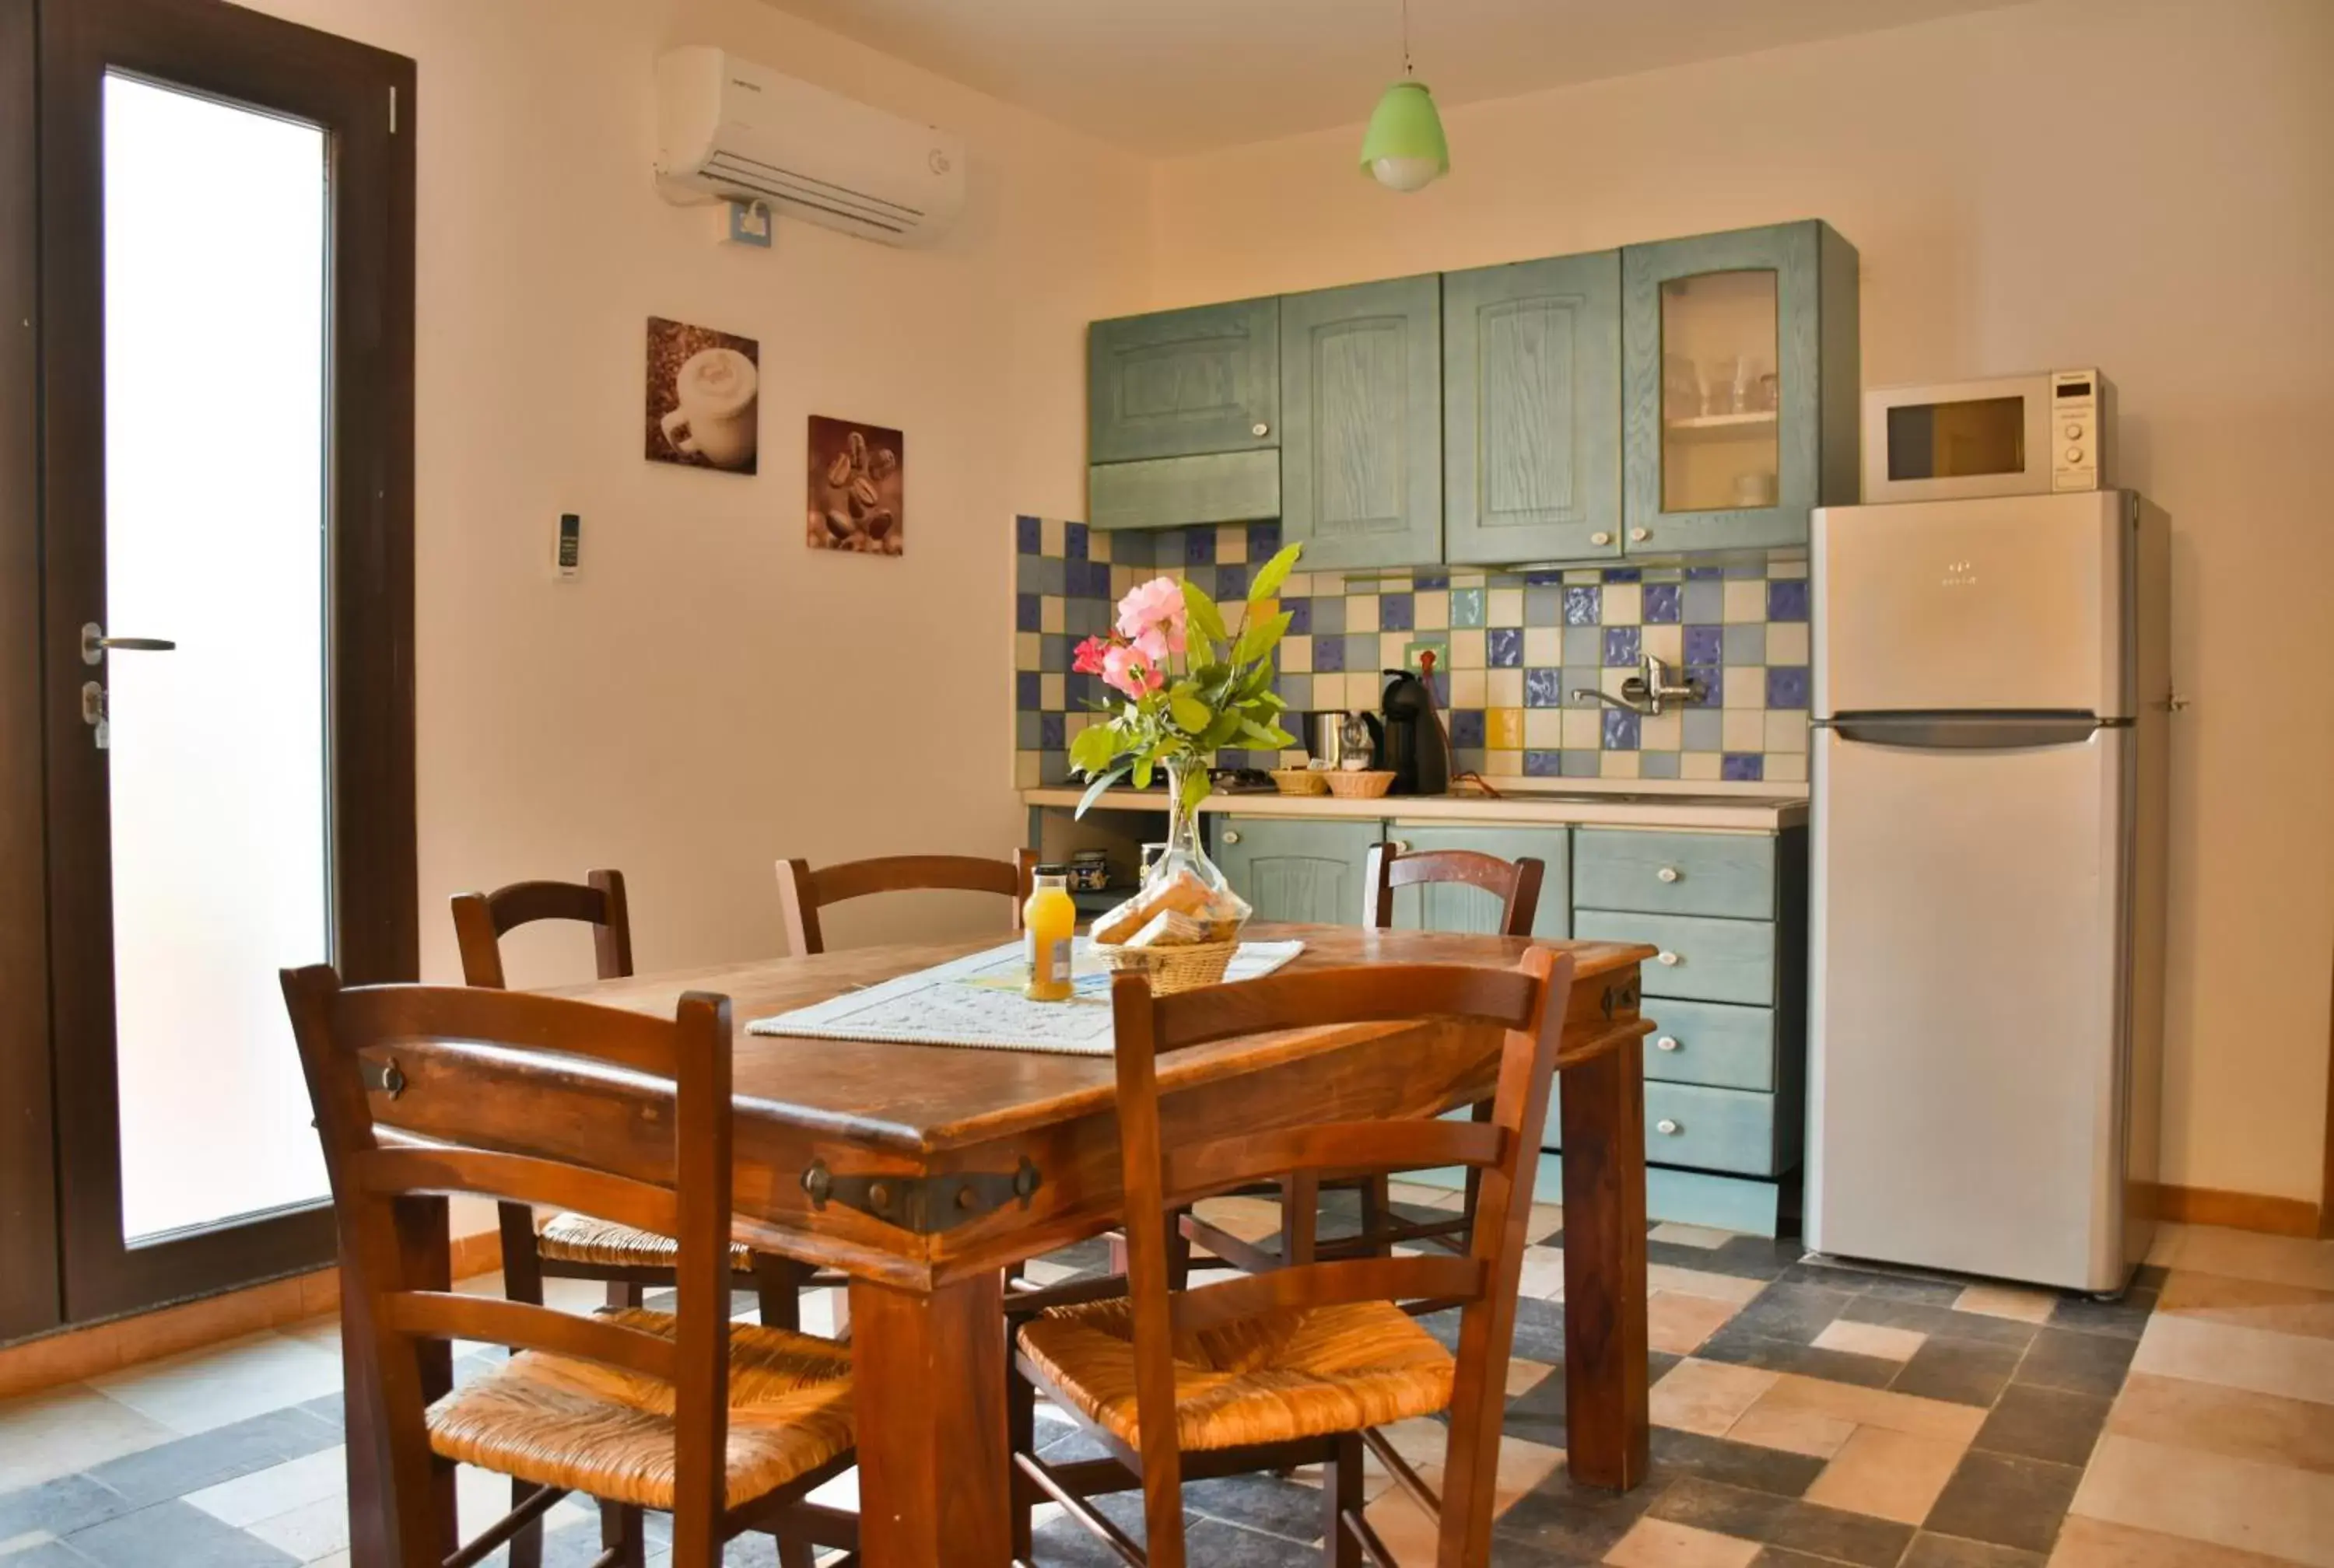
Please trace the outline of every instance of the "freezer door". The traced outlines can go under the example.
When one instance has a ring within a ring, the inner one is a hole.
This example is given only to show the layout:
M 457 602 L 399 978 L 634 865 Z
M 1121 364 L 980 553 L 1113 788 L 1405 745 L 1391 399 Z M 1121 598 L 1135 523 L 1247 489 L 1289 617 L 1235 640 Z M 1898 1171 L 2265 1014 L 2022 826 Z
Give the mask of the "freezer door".
M 2133 714 L 2136 680 L 2127 604 L 2134 567 L 2135 507 L 2125 491 L 1818 509 L 1812 534 L 1814 711 L 1818 717 L 1869 711 L 2063 710 L 2126 718 Z
M 2030 744 L 1997 727 L 1990 744 L 1928 746 L 1884 729 L 1853 740 L 1828 727 L 1815 731 L 1808 1238 L 1817 1251 L 2096 1291 L 2120 1287 L 2124 1275 L 2126 895 L 2133 731 L 2096 727 L 2071 743 Z

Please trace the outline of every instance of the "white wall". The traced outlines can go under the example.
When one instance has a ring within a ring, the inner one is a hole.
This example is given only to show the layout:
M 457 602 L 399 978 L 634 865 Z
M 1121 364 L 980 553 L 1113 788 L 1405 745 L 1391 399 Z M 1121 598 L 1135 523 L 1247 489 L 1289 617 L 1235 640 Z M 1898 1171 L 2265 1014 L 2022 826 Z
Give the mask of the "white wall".
M 261 7 L 419 60 L 418 621 L 420 871 L 426 973 L 458 974 L 443 899 L 453 891 L 612 864 L 629 876 L 640 966 L 651 969 L 765 956 L 783 949 L 771 859 L 931 850 L 1007 854 L 1024 831 L 1010 789 L 1011 514 L 1075 515 L 1083 504 L 1083 323 L 1133 303 L 1142 289 L 1147 168 L 1129 156 L 746 0 L 261 0 Z M 896 251 L 797 223 L 782 223 L 773 252 L 718 249 L 706 209 L 670 207 L 652 189 L 654 56 L 682 42 L 708 42 L 964 135 L 971 150 L 969 216 L 937 252 Z M 644 462 L 641 449 L 644 318 L 654 313 L 760 339 L 762 472 L 753 479 Z M 813 411 L 902 427 L 908 441 L 908 549 L 899 560 L 811 553 L 803 543 L 804 421 Z M 829 926 L 836 939 L 1005 924 L 998 901 L 948 897 L 847 908 Z M 514 938 L 514 984 L 588 976 L 589 942 Z M 555 586 L 547 571 L 554 524 L 564 510 L 584 515 L 582 581 Z
M 2329 968 L 2334 929 L 2334 680 L 2329 678 L 2334 555 L 2327 464 L 2334 420 L 2334 5 L 2314 0 L 2050 0 L 1908 28 L 1458 109 L 1447 115 L 1454 174 L 1420 196 L 1396 198 L 1355 174 L 1359 126 L 1165 164 L 1155 178 L 1152 305 L 1160 307 L 1537 256 L 1804 216 L 1826 216 L 1861 249 L 1863 370 L 1867 385 L 2097 363 L 2122 397 L 2123 480 L 2168 506 L 2175 525 L 2175 671 L 2194 706 L 2176 724 L 2165 1180 L 2316 1200 L 2327 1091 Z

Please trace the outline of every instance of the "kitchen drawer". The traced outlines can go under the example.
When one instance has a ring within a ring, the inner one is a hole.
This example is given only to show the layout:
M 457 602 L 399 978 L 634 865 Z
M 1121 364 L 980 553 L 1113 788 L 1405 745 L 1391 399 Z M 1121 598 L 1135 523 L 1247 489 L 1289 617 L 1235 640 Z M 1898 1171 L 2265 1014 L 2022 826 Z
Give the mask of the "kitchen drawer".
M 1779 1147 L 1777 1133 L 1778 1098 L 1761 1092 L 1649 1080 L 1644 1086 L 1644 1155 L 1649 1163 L 1760 1177 L 1770 1177 L 1798 1163 L 1799 1141 L 1795 1130 L 1786 1127 Z M 1553 1151 L 1561 1148 L 1561 1074 L 1552 1092 L 1543 1147 Z
M 1777 840 L 1771 835 L 1746 833 L 1696 833 L 1582 828 L 1575 834 L 1573 901 L 1576 907 L 1671 914 L 1765 919 L 1774 915 Z
M 1575 912 L 1574 929 L 1578 939 L 1653 944 L 1662 956 L 1641 966 L 1647 1014 L 1657 1012 L 1649 999 L 1658 996 L 1767 1006 L 1775 1003 L 1776 927 L 1770 922 L 1579 909 Z
M 1784 1167 L 1776 1135 L 1777 1098 L 1770 1094 L 1683 1083 L 1656 1082 L 1645 1084 L 1646 1157 L 1651 1163 L 1762 1177 L 1775 1176 Z
M 1644 1073 L 1647 1079 L 1766 1092 L 1775 1089 L 1775 1016 L 1772 1009 L 1668 998 L 1646 1004 L 1645 1014 L 1656 1025 L 1644 1051 Z

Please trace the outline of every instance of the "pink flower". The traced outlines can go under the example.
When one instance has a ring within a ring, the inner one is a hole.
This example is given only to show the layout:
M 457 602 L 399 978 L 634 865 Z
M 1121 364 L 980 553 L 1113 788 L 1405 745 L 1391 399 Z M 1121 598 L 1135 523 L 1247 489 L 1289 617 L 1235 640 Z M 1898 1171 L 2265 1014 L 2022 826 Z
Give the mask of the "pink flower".
M 1164 678 L 1156 667 L 1136 648 L 1114 644 L 1103 656 L 1103 680 L 1131 699 L 1139 700 L 1164 685 Z
M 1185 649 L 1187 610 L 1180 584 L 1163 576 L 1134 587 L 1118 605 L 1117 630 L 1128 640 L 1140 642 L 1147 632 L 1157 629 L 1169 652 L 1181 653 Z M 1164 662 L 1162 655 L 1153 662 Z
M 1098 674 L 1104 670 L 1105 655 L 1110 645 L 1103 637 L 1090 636 L 1078 644 L 1074 653 L 1072 669 L 1077 673 Z

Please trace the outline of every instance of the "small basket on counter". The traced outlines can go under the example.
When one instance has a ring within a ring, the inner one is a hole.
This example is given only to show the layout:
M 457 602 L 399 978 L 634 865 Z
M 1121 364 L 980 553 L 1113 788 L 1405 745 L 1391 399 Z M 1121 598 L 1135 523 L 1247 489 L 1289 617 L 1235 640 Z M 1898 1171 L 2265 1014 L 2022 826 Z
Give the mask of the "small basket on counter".
M 1269 775 L 1277 788 L 1283 794 L 1304 796 L 1326 794 L 1329 789 L 1325 770 L 1302 767 L 1284 767 L 1271 770 Z
M 1372 799 L 1384 796 L 1397 775 L 1391 770 L 1338 770 L 1321 774 L 1330 793 L 1338 798 L 1355 799 Z

